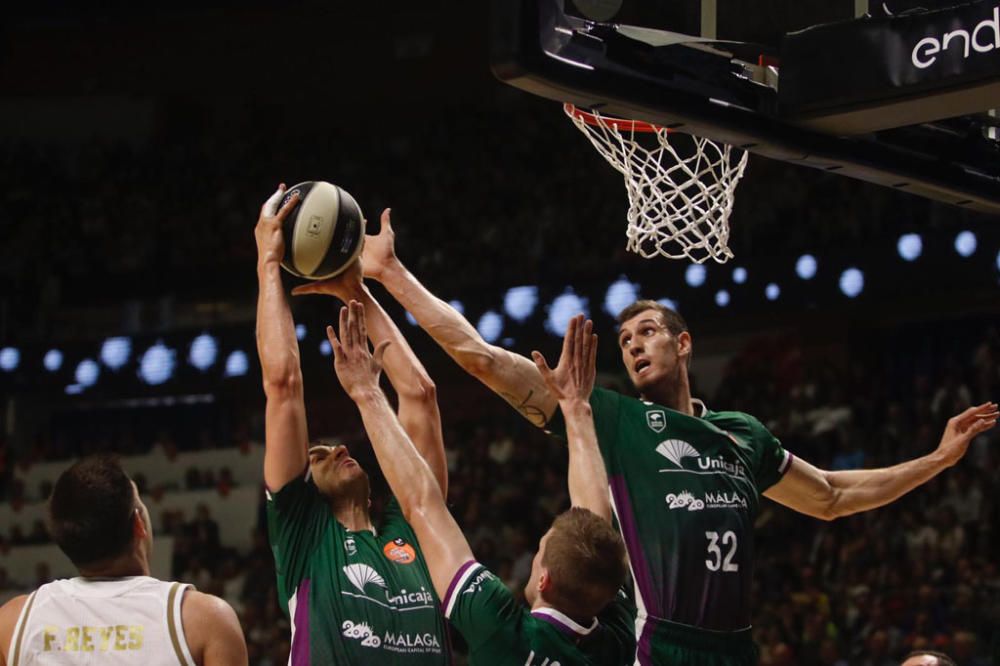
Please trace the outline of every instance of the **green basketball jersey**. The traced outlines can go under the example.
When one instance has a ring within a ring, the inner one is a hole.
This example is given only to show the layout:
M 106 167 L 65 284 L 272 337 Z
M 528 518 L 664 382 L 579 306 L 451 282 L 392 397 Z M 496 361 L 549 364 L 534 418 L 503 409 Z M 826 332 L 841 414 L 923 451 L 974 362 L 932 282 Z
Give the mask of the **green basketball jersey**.
M 687 643 L 707 647 L 733 643 L 732 638 L 741 637 L 731 649 L 748 653 L 741 644 L 749 642 L 750 604 L 753 558 L 753 529 L 761 493 L 779 480 L 791 463 L 791 457 L 757 419 L 740 412 L 712 412 L 696 401 L 700 415 L 692 416 L 597 387 L 590 398 L 600 447 L 607 470 L 615 515 L 626 543 L 633 574 L 637 612 L 638 663 L 654 663 L 652 643 L 694 636 Z M 551 429 L 565 428 L 559 418 Z M 706 644 L 703 638 L 716 636 Z
M 478 562 L 469 561 L 460 568 L 450 584 L 444 600 L 445 614 L 465 639 L 469 647 L 470 666 L 621 666 L 633 664 L 635 652 L 635 638 L 633 630 L 633 615 L 629 602 L 621 595 L 587 626 L 583 626 L 553 608 L 541 608 L 531 611 L 518 603 L 500 579 Z
M 451 663 L 443 617 L 417 540 L 393 498 L 376 532 L 346 530 L 332 515 L 329 506 L 310 479 L 296 478 L 275 493 L 268 493 L 267 510 L 270 539 L 275 561 L 280 601 L 292 624 L 291 666 L 315 664 L 360 665 L 438 666 Z

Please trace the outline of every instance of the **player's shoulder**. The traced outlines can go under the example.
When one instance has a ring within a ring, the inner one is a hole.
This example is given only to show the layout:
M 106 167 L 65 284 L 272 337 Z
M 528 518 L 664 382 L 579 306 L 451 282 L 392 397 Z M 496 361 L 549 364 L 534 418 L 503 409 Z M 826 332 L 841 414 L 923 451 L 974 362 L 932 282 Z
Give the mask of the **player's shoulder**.
M 754 416 L 745 412 L 730 410 L 724 410 L 716 411 L 705 407 L 701 417 L 716 426 L 724 429 L 731 430 L 738 428 L 756 433 L 767 428 Z
M 9 651 L 14 632 L 15 627 L 22 611 L 31 595 L 27 594 L 23 594 L 14 597 L 7 601 L 0 609 L 0 650 L 4 659 Z
M 199 654 L 210 641 L 224 641 L 235 642 L 242 639 L 242 629 L 237 614 L 231 605 L 220 597 L 198 591 L 189 586 L 185 586 L 185 591 L 181 603 L 181 614 L 184 631 L 189 647 L 193 653 Z

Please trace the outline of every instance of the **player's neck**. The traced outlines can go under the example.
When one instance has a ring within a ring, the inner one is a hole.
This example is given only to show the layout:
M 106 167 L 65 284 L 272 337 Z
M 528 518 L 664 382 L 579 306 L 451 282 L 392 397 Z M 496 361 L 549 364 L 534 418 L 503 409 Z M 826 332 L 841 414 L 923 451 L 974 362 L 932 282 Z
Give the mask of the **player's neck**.
M 358 501 L 350 499 L 334 504 L 331 508 L 335 518 L 347 531 L 370 531 L 372 528 L 367 497 L 362 501 Z
M 125 556 L 78 568 L 79 574 L 85 578 L 121 578 L 135 576 L 150 576 L 150 569 L 148 559 L 144 554 L 137 552 L 131 552 Z
M 682 413 L 693 416 L 697 414 L 692 401 L 689 381 L 686 372 L 680 372 L 677 378 L 671 381 L 664 381 L 642 392 L 643 399 L 656 403 Z

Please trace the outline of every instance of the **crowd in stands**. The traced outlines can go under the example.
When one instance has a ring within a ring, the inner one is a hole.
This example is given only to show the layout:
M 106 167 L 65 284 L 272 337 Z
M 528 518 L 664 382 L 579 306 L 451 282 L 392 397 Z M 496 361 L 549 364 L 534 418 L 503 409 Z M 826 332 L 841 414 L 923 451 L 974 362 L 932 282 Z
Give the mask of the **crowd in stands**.
M 895 666 L 903 652 L 926 646 L 953 654 L 960 666 L 986 666 L 998 649 L 996 628 L 1000 624 L 1000 535 L 996 522 L 1000 512 L 1000 439 L 995 432 L 976 439 L 960 464 L 889 507 L 824 523 L 764 501 L 757 525 L 754 627 L 764 666 Z M 1000 391 L 1000 335 L 996 327 L 978 322 L 974 326 L 926 325 L 893 335 L 864 330 L 862 341 L 826 344 L 790 337 L 763 336 L 748 341 L 731 362 L 709 406 L 747 411 L 758 416 L 794 454 L 827 469 L 887 466 L 934 449 L 948 417 L 974 403 L 995 397 Z M 497 399 L 494 407 L 471 421 L 443 408 L 451 478 L 449 502 L 479 558 L 519 594 L 526 581 L 537 541 L 553 517 L 567 506 L 565 449 L 528 424 Z M 172 576 L 224 597 L 239 611 L 250 644 L 251 664 L 277 666 L 287 659 L 289 626 L 278 607 L 272 561 L 263 520 L 258 520 L 250 549 L 236 549 L 220 541 L 218 524 L 205 505 L 191 514 L 164 512 L 156 533 L 174 536 Z M 190 469 L 174 492 L 212 486 L 225 493 L 226 471 Z M 3 548 L 47 540 L 41 522 L 27 534 L 4 535 Z M 370 472 L 378 473 L 358 431 L 342 433 Z M 42 569 L 33 581 L 12 581 L 0 570 L 0 587 L 11 590 L 36 584 L 47 576 Z M 181 449 L 211 445 L 206 438 L 180 444 Z M 8 482 L 5 496 L 13 502 L 21 491 Z M 178 446 L 170 436 L 162 435 L 154 446 Z

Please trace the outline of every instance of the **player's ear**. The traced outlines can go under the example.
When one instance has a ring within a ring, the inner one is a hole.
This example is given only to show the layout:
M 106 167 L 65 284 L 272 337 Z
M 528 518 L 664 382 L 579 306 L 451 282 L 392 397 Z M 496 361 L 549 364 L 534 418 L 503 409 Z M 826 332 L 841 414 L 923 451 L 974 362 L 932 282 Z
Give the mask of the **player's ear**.
M 540 573 L 538 583 L 538 591 L 543 597 L 547 591 L 551 590 L 553 584 L 551 576 L 546 568 L 542 567 Z
M 133 536 L 135 540 L 140 541 L 144 540 L 147 536 L 148 533 L 146 524 L 139 507 L 136 507 L 132 513 L 132 522 Z
M 676 336 L 678 347 L 678 355 L 686 358 L 690 356 L 692 351 L 692 341 L 690 333 L 687 331 L 683 331 L 678 335 Z

